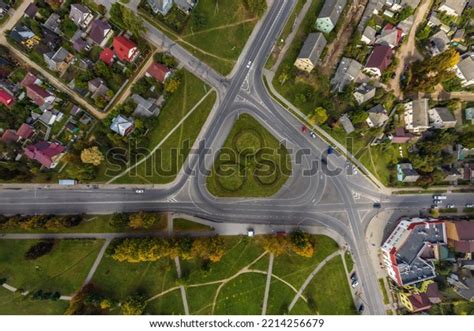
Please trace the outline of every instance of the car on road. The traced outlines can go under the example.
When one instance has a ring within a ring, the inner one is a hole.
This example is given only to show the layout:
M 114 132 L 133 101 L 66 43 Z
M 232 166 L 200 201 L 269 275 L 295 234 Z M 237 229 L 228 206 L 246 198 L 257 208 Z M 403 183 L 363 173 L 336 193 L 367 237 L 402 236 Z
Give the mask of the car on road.
M 364 311 L 364 306 L 365 305 L 361 304 L 358 309 L 358 312 L 361 313 Z
M 310 136 L 314 139 L 316 139 L 316 135 L 312 130 L 310 133 Z
M 251 67 L 252 63 L 252 61 L 248 61 L 246 68 L 250 69 L 249 68 Z
M 304 134 L 305 132 L 306 134 L 307 130 L 306 126 L 302 126 L 301 130 Z
M 455 205 L 453 204 L 449 204 L 445 207 L 448 209 L 452 209 L 455 208 Z
M 356 272 L 355 272 L 353 273 L 352 273 L 350 277 L 351 281 L 357 281 L 358 280 Z
M 444 195 L 434 195 L 433 198 L 435 200 L 445 200 L 448 198 Z
M 474 208 L 474 204 L 469 203 L 464 206 L 467 208 Z
M 351 283 L 352 288 L 356 288 L 359 284 L 358 280 L 356 279 L 357 280 L 353 280 Z
M 328 146 L 327 151 L 328 155 L 330 155 L 334 153 L 334 148 L 332 146 Z
M 373 208 L 378 209 L 382 208 L 381 207 L 381 203 L 380 202 L 376 202 L 373 204 Z
M 136 189 L 135 192 L 137 194 L 144 194 L 144 190 L 142 189 Z
M 358 174 L 357 168 L 354 166 L 353 165 L 352 172 L 355 176 L 356 175 Z
M 255 232 L 253 228 L 249 228 L 248 230 L 247 228 L 247 236 L 249 237 L 253 237 L 255 236 Z
M 433 204 L 436 205 L 438 205 L 442 203 L 442 201 L 440 200 L 433 200 Z

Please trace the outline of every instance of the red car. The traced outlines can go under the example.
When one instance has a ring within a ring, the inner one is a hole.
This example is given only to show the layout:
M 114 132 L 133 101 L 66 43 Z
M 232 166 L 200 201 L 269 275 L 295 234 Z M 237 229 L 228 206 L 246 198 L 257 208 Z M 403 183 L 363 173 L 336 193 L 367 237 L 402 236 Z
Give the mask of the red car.
M 304 134 L 305 133 L 307 132 L 307 128 L 304 126 L 302 126 L 301 130 Z

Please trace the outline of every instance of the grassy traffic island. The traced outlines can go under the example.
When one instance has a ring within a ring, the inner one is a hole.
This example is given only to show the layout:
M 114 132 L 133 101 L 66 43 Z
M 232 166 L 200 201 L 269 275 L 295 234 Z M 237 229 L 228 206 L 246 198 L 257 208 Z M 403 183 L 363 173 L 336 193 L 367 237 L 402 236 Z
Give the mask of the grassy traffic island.
M 251 116 L 244 114 L 239 117 L 226 140 L 223 147 L 220 151 L 210 175 L 207 180 L 207 188 L 212 195 L 220 197 L 266 197 L 277 193 L 286 182 L 291 173 L 291 161 L 287 149 L 276 138 Z

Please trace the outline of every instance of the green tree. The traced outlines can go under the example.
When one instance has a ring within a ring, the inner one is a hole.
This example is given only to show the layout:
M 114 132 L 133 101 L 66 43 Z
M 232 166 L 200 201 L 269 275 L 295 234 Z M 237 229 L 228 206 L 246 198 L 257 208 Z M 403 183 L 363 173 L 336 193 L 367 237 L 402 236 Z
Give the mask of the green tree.
M 309 123 L 312 125 L 321 125 L 325 123 L 327 121 L 328 117 L 327 110 L 322 107 L 317 107 L 313 112 L 308 119 Z
M 177 78 L 174 77 L 170 78 L 165 81 L 164 88 L 167 93 L 171 94 L 177 91 L 180 85 L 180 80 Z
M 146 301 L 144 297 L 140 295 L 133 295 L 124 300 L 121 305 L 121 309 L 123 314 L 126 315 L 142 315 L 146 307 Z
M 265 11 L 267 7 L 266 4 L 266 0 L 244 0 L 244 2 L 246 6 L 253 15 L 258 16 L 262 16 Z

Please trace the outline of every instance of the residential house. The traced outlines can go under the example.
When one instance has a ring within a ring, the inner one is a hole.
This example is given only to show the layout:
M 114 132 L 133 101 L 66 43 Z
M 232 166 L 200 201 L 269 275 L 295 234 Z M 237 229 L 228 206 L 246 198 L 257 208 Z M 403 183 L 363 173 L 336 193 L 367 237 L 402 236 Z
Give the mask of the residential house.
M 45 110 L 38 118 L 39 121 L 43 123 L 47 126 L 51 126 L 52 125 L 57 121 L 59 121 L 57 114 L 58 113 L 49 110 Z
M 115 56 L 113 51 L 109 48 L 104 48 L 100 54 L 99 59 L 103 61 L 106 64 L 110 66 L 111 65 L 112 65 Z
M 21 25 L 17 25 L 10 31 L 9 36 L 12 39 L 16 42 L 24 46 L 29 49 L 33 48 L 34 47 L 39 44 L 41 38 L 34 33 L 28 28 L 25 26 Z
M 364 83 L 355 88 L 353 95 L 358 105 L 360 105 L 372 99 L 376 94 L 376 88 L 368 83 Z
M 64 48 L 60 47 L 56 52 L 52 52 L 43 54 L 43 57 L 48 66 L 49 69 L 53 71 L 59 72 L 60 76 L 65 72 L 74 58 L 74 55 Z
M 0 103 L 9 108 L 11 108 L 15 102 L 15 97 L 2 87 L 0 87 Z
M 382 246 L 383 263 L 390 278 L 400 286 L 404 286 L 416 284 L 436 277 L 436 272 L 432 261 L 439 259 L 441 251 L 447 244 L 445 223 L 436 219 L 415 218 L 409 219 L 403 218 Z
M 159 13 L 164 16 L 168 14 L 168 13 L 171 9 L 173 4 L 173 0 L 147 0 L 147 2 L 154 14 L 158 14 Z
M 408 17 L 400 22 L 399 23 L 397 26 L 398 29 L 402 31 L 402 37 L 408 35 L 414 23 L 414 16 L 412 15 Z
M 391 24 L 387 24 L 382 30 L 380 34 L 376 39 L 374 44 L 381 45 L 386 45 L 393 49 L 394 48 L 398 46 L 402 37 L 403 32 L 400 28 L 396 27 Z
M 85 30 L 93 20 L 94 16 L 90 10 L 90 9 L 83 5 L 79 3 L 75 3 L 77 4 L 72 4 L 70 8 L 69 18 L 80 28 Z
M 58 14 L 54 13 L 52 13 L 45 22 L 44 24 L 43 22 L 43 26 L 53 32 L 59 35 L 60 34 L 62 33 L 60 26 L 61 22 L 60 16 Z
M 35 160 L 43 166 L 47 168 L 52 168 L 56 167 L 57 163 L 64 153 L 65 149 L 63 146 L 57 143 L 52 143 L 45 141 L 41 141 L 35 144 L 29 145 L 24 149 L 24 155 L 31 160 Z
M 397 179 L 399 182 L 410 183 L 416 182 L 419 178 L 420 176 L 416 170 L 413 167 L 411 163 L 399 163 L 401 164 L 397 164 Z
M 451 39 L 452 42 L 455 43 L 462 43 L 465 41 L 466 31 L 465 29 L 457 29 L 455 33 L 453 35 Z
M 457 122 L 455 118 L 448 108 L 442 107 L 438 107 L 430 109 L 429 110 L 429 120 L 431 127 L 439 129 L 449 128 L 453 128 L 455 127 Z
M 405 109 L 404 114 L 405 127 L 407 131 L 418 134 L 430 129 L 428 111 L 429 106 L 428 103 L 428 99 L 424 98 L 422 99 L 414 100 L 404 104 Z
M 362 64 L 353 59 L 343 57 L 339 63 L 338 67 L 331 81 L 333 91 L 342 92 L 347 85 L 353 81 L 356 81 L 361 75 L 362 68 Z
M 22 81 L 21 86 L 25 88 L 27 96 L 37 105 L 42 108 L 45 109 L 49 108 L 55 101 L 55 96 L 39 85 L 42 82 L 36 76 L 29 72 Z
M 62 46 L 63 40 L 58 34 L 46 28 L 42 30 L 42 37 L 41 41 L 35 49 L 37 51 L 41 54 L 57 50 L 58 48 Z
M 2 17 L 7 14 L 10 8 L 11 7 L 2 0 L 0 0 L 0 17 Z
M 474 184 L 474 163 L 471 163 L 465 162 L 462 171 L 463 169 L 463 180 L 468 181 L 472 184 L 473 182 Z
M 322 32 L 327 33 L 331 32 L 335 27 L 344 8 L 346 6 L 347 0 L 336 0 L 332 1 L 325 1 L 323 7 L 320 12 L 319 16 L 316 21 L 316 29 Z
M 137 94 L 133 94 L 131 98 L 135 103 L 136 107 L 133 113 L 134 116 L 150 117 L 154 116 L 158 116 L 160 112 L 160 105 L 164 102 L 164 98 L 160 97 L 160 100 L 158 100 L 151 98 L 146 99 L 141 96 Z
M 373 50 L 369 57 L 365 67 L 365 71 L 366 71 L 370 74 L 378 77 L 388 68 L 392 61 L 393 52 L 390 46 L 386 45 L 376 45 Z
M 104 20 L 97 19 L 92 22 L 91 27 L 89 33 L 89 38 L 95 43 L 102 47 L 104 47 L 107 42 L 108 39 L 113 35 L 113 31 L 111 26 L 108 22 Z
M 73 48 L 78 52 L 80 52 L 84 50 L 87 51 L 89 51 L 91 47 L 89 43 L 83 38 L 83 34 L 82 30 L 77 30 L 71 39 Z
M 395 144 L 404 144 L 408 142 L 413 136 L 409 133 L 406 132 L 404 128 L 400 127 L 396 127 L 394 135 L 391 136 L 391 142 Z
M 421 0 L 386 0 L 385 2 L 391 11 L 395 11 L 396 12 L 400 11 L 404 8 L 407 7 L 411 7 L 412 9 L 416 9 L 416 8 L 419 4 Z
M 347 115 L 347 114 L 342 115 L 339 120 L 340 123 L 343 127 L 346 133 L 349 134 L 355 131 L 355 129 L 351 121 Z
M 169 78 L 171 74 L 171 70 L 167 67 L 161 63 L 153 62 L 148 69 L 145 75 L 148 77 L 151 77 L 162 83 L 164 83 L 165 80 Z
M 19 128 L 16 133 L 16 134 L 19 138 L 20 139 L 28 139 L 32 137 L 34 133 L 35 132 L 33 127 L 25 123 L 23 123 Z
M 465 109 L 465 118 L 468 123 L 469 121 L 471 125 L 474 124 L 474 108 L 470 107 Z
M 126 136 L 130 134 L 133 131 L 134 127 L 134 122 L 132 118 L 128 118 L 122 115 L 119 115 L 114 118 L 113 117 L 112 123 L 110 127 L 111 130 L 122 136 Z
M 474 221 L 446 221 L 446 227 L 448 243 L 449 246 L 453 247 L 456 252 L 461 253 L 474 253 Z
M 25 15 L 30 18 L 34 18 L 37 14 L 38 10 L 38 8 L 35 3 L 30 3 L 26 9 L 25 10 L 24 15 Z
M 319 32 L 317 33 L 310 33 L 306 39 L 302 48 L 294 64 L 298 69 L 310 73 L 319 62 L 321 54 L 327 43 L 323 33 Z
M 108 99 L 107 95 L 109 91 L 109 89 L 105 83 L 101 78 L 97 77 L 87 82 L 89 83 L 88 84 L 88 89 L 92 94 L 91 93 L 91 98 L 95 100 L 98 97 L 102 97 Z
M 366 122 L 370 128 L 377 128 L 381 127 L 387 122 L 389 118 L 385 109 L 382 104 L 379 104 L 375 106 L 368 110 L 368 116 L 366 120 Z
M 399 294 L 400 301 L 404 307 L 408 309 L 412 313 L 417 313 L 428 310 L 432 307 L 431 303 L 427 294 L 425 293 L 418 293 L 412 294 L 401 292 Z
M 448 168 L 443 168 L 443 172 L 444 176 L 443 181 L 448 182 L 455 182 L 463 177 L 461 173 L 456 169 L 452 167 L 446 167 Z
M 361 41 L 366 44 L 369 45 L 375 44 L 374 43 L 375 41 L 376 31 L 373 27 L 369 26 L 367 26 L 364 30 L 361 37 Z
M 443 52 L 449 48 L 451 41 L 450 39 L 444 31 L 440 30 L 430 37 L 431 49 L 432 55 L 436 55 Z
M 177 8 L 181 10 L 183 12 L 188 15 L 196 5 L 197 4 L 197 0 L 174 0 L 175 5 L 176 3 Z
M 462 13 L 468 2 L 468 0 L 444 0 L 441 4 L 438 9 L 438 11 L 443 12 L 445 12 L 447 15 L 454 16 L 458 17 L 462 15 Z
M 16 142 L 20 139 L 19 138 L 17 135 L 15 130 L 8 129 L 4 131 L 0 139 L 1 142 L 5 144 L 9 144 L 15 142 Z
M 115 53 L 120 61 L 127 62 L 133 62 L 139 53 L 138 46 L 137 48 L 136 44 L 124 36 L 118 36 L 114 38 L 113 43 L 113 48 Z
M 464 87 L 468 87 L 474 85 L 474 61 L 473 57 L 469 56 L 460 61 L 455 67 L 455 71 L 458 78 L 461 79 L 463 88 Z

